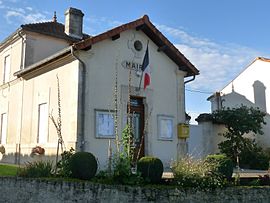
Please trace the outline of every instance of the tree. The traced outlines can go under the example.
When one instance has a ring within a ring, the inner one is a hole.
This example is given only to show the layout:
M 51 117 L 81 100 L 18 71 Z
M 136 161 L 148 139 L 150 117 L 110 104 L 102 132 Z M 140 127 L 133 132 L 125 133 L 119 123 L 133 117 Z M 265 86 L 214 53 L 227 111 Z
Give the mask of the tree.
M 219 147 L 220 151 L 230 157 L 235 162 L 238 155 L 243 151 L 249 151 L 253 150 L 255 145 L 254 140 L 248 138 L 244 136 L 245 134 L 262 135 L 263 133 L 262 129 L 262 125 L 265 124 L 264 118 L 266 114 L 262 112 L 257 108 L 251 107 L 247 107 L 242 105 L 237 108 L 228 108 L 216 111 L 213 114 L 213 121 L 220 124 L 224 124 L 227 129 L 227 131 L 221 135 L 227 139 L 219 143 Z

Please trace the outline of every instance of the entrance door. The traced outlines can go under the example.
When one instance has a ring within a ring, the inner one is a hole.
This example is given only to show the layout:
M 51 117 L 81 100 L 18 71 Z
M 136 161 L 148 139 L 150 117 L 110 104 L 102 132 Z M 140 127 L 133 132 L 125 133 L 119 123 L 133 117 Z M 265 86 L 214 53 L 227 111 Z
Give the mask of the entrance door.
M 131 108 L 131 127 L 133 138 L 134 155 L 133 159 L 135 162 L 137 158 L 140 158 L 144 156 L 144 134 L 143 136 L 144 130 L 144 109 L 143 98 L 141 97 L 137 97 L 131 96 L 130 100 Z

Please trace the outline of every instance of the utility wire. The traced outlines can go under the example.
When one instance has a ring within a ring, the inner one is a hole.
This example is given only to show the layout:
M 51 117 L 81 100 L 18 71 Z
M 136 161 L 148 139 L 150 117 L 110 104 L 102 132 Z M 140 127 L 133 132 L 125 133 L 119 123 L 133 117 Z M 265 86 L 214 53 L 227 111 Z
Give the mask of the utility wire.
M 189 89 L 185 88 L 186 91 L 199 93 L 204 94 L 213 94 L 213 92 L 204 91 L 200 90 Z

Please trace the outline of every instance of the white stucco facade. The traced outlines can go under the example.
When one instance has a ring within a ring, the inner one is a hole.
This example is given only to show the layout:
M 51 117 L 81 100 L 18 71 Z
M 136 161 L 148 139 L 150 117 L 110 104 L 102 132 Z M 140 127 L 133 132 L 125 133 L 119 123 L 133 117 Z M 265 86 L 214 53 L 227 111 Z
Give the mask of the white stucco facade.
M 108 144 L 108 139 L 95 138 L 95 110 L 114 110 L 114 95 L 115 75 L 116 67 L 118 72 L 118 90 L 120 117 L 119 128 L 123 129 L 126 124 L 127 112 L 129 73 L 130 71 L 122 66 L 122 62 L 131 61 L 141 64 L 143 59 L 146 47 L 148 41 L 151 75 L 151 85 L 145 90 L 141 89 L 137 91 L 141 79 L 136 75 L 136 71 L 131 70 L 131 95 L 144 98 L 145 110 L 145 116 L 148 120 L 148 125 L 146 130 L 147 134 L 145 138 L 145 152 L 149 155 L 154 155 L 161 158 L 164 162 L 168 162 L 172 159 L 177 159 L 177 145 L 178 141 L 177 134 L 177 123 L 185 123 L 184 88 L 184 77 L 186 73 L 178 70 L 177 65 L 172 61 L 162 52 L 157 52 L 158 48 L 142 31 L 130 30 L 125 32 L 121 33 L 121 37 L 115 41 L 109 39 L 101 42 L 93 46 L 92 49 L 86 52 L 80 52 L 80 57 L 87 67 L 86 86 L 87 86 L 86 95 L 85 134 L 85 149 L 91 151 L 95 154 L 101 154 L 100 163 L 105 164 L 107 158 Z M 158 136 L 158 115 L 165 115 L 173 118 L 173 138 L 170 140 L 161 140 Z M 143 42 L 143 50 L 138 55 L 138 57 L 134 57 L 134 52 L 130 49 L 128 45 L 130 41 L 134 42 L 135 40 L 139 40 Z

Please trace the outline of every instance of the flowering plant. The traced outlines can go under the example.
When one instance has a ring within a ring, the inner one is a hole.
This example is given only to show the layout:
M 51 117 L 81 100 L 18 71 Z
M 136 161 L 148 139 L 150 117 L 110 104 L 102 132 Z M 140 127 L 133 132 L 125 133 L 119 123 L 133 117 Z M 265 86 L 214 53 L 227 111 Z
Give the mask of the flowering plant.
M 2 145 L 0 145 L 0 153 L 5 154 L 5 147 Z
M 45 149 L 39 146 L 35 146 L 37 147 L 32 148 L 31 155 L 44 155 L 45 153 Z
M 184 158 L 177 162 L 173 163 L 172 169 L 174 176 L 175 180 L 177 184 L 183 187 L 192 187 L 204 189 L 209 189 L 220 188 L 226 186 L 226 182 L 224 178 L 221 174 L 217 173 L 216 172 L 216 168 L 218 167 L 218 163 L 211 163 L 204 161 L 206 160 L 199 159 L 195 159 L 192 157 L 188 156 Z

